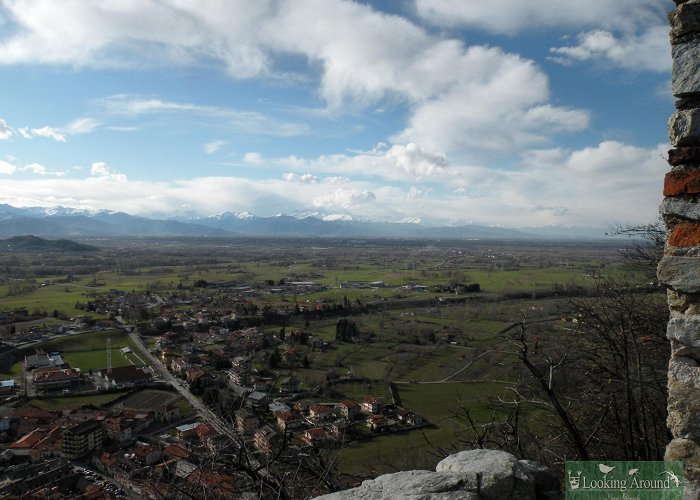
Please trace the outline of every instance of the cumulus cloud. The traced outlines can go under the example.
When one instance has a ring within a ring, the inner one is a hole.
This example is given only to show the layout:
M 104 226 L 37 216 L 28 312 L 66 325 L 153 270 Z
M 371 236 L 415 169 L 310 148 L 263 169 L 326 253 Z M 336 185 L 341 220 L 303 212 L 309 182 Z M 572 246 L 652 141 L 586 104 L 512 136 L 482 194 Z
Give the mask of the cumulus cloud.
M 564 9 L 560 0 L 525 1 L 521 0 L 471 0 L 467 2 L 455 2 L 451 0 L 415 0 L 415 8 L 419 16 L 437 25 L 451 27 L 464 27 L 479 28 L 494 33 L 511 35 L 536 29 L 557 27 L 585 30 L 578 35 L 579 44 L 574 46 L 553 47 L 551 59 L 562 64 L 569 64 L 576 60 L 606 59 L 615 66 L 633 70 L 668 71 L 670 64 L 668 53 L 668 29 L 665 12 L 672 5 L 665 6 L 657 0 L 590 0 L 586 2 L 568 2 Z
M 6 122 L 5 120 L 1 119 L 0 120 L 0 140 L 6 140 L 10 138 L 12 136 L 13 132 L 12 130 Z
M 564 6 L 560 0 L 473 0 L 458 2 L 451 0 L 414 0 L 415 8 L 418 15 L 437 25 L 452 27 L 463 26 L 482 29 L 499 34 L 513 34 L 526 30 L 532 30 L 543 27 L 585 28 L 594 26 L 632 31 L 638 26 L 653 23 L 662 24 L 665 18 L 665 6 L 657 0 L 589 0 L 585 2 L 568 2 Z
M 671 60 L 668 56 L 668 27 L 658 25 L 637 36 L 633 35 L 623 37 L 619 37 L 609 31 L 595 30 L 578 34 L 578 44 L 571 46 L 555 47 L 550 50 L 553 55 L 552 59 L 563 64 L 568 64 L 574 60 L 582 61 L 596 59 L 605 59 L 620 67 L 631 69 L 641 69 L 662 72 L 667 72 L 670 68 Z
M 381 13 L 364 4 L 343 0 L 300 0 L 293 2 L 276 2 L 272 0 L 205 3 L 185 0 L 158 3 L 142 0 L 115 4 L 89 3 L 67 0 L 59 6 L 38 0 L 6 3 L 7 13 L 17 29 L 0 44 L 0 64 L 47 62 L 75 66 L 174 65 L 195 66 L 218 61 L 233 78 L 289 76 L 275 64 L 282 54 L 300 55 L 319 71 L 318 92 L 333 112 L 344 112 L 347 108 L 373 106 L 382 101 L 399 102 L 408 107 L 409 125 L 394 137 L 394 142 L 415 144 L 454 155 L 468 149 L 508 154 L 517 148 L 545 142 L 554 133 L 580 130 L 587 125 L 587 114 L 580 110 L 560 109 L 550 103 L 547 77 L 533 62 L 491 47 L 466 47 L 462 41 L 432 35 L 406 18 Z M 307 125 L 296 123 L 282 123 L 257 113 L 135 96 L 114 96 L 103 103 L 108 110 L 130 116 L 159 113 L 183 113 L 226 120 L 233 129 L 271 135 L 291 136 L 308 133 Z M 493 16 L 494 6 L 489 4 L 488 17 L 526 18 L 544 9 L 535 3 L 511 0 Z M 444 11 L 456 19 L 467 18 L 459 10 L 482 12 L 486 2 L 437 2 L 432 12 Z M 547 9 L 553 13 L 572 10 L 585 15 L 595 8 L 568 7 Z M 529 111 L 540 107 L 549 109 L 546 117 Z M 58 18 L 76 19 L 71 25 L 52 22 Z M 511 10 L 522 11 L 521 3 L 529 6 L 520 16 L 511 16 Z M 651 10 L 652 0 L 644 0 L 644 12 Z M 422 2 L 417 5 L 418 13 L 426 11 Z
M 398 181 L 417 181 L 442 178 L 449 174 L 449 162 L 445 154 L 424 149 L 413 143 L 404 145 L 398 144 L 388 148 L 384 145 L 379 145 L 369 151 L 359 151 L 352 155 L 348 154 L 323 155 L 315 159 L 308 160 L 294 156 L 269 159 L 271 164 L 287 167 L 298 172 L 312 170 L 318 173 L 330 174 L 324 180 L 328 183 L 341 183 L 348 182 L 349 178 L 345 175 L 330 175 L 334 174 L 351 174 L 356 177 L 376 177 Z
M 127 180 L 127 176 L 123 174 L 117 173 L 112 171 L 106 163 L 102 162 L 94 162 L 91 166 L 91 175 L 93 178 L 114 181 L 120 183 L 125 183 Z
M 271 215 L 315 208 L 360 217 L 394 220 L 420 219 L 426 223 L 457 224 L 469 220 L 479 223 L 508 226 L 573 225 L 599 225 L 601 221 L 643 223 L 655 220 L 661 198 L 658 177 L 665 167 L 662 157 L 667 145 L 650 148 L 642 148 L 615 141 L 604 141 L 597 145 L 573 150 L 554 148 L 528 151 L 513 169 L 500 170 L 478 165 L 450 164 L 449 169 L 455 175 L 447 175 L 430 184 L 389 185 L 380 178 L 352 179 L 323 178 L 316 182 L 301 182 L 302 174 L 291 174 L 288 179 L 296 182 L 293 190 L 285 178 L 249 179 L 234 177 L 202 177 L 186 180 L 141 181 L 128 179 L 102 162 L 92 163 L 89 177 L 77 178 L 39 176 L 28 179 L 18 179 L 14 174 L 22 168 L 0 161 L 0 172 L 8 176 L 3 178 L 0 202 L 23 205 L 55 205 L 57 199 L 64 199 L 67 206 L 109 209 L 144 215 L 177 213 L 185 207 L 205 215 L 227 211 L 249 211 L 258 215 Z M 35 173 L 41 174 L 42 168 L 34 166 Z
M 263 162 L 263 158 L 261 154 L 257 152 L 246 152 L 243 158 L 243 162 L 254 165 L 258 165 L 262 163 Z
M 300 175 L 293 173 L 284 173 L 282 178 L 286 181 L 291 182 L 308 183 L 315 184 L 319 182 L 319 178 L 312 174 L 308 173 Z
M 46 167 L 40 164 L 36 163 L 32 163 L 22 168 L 22 170 L 28 171 L 38 175 L 46 175 L 47 172 Z
M 324 182 L 330 184 L 345 184 L 350 182 L 350 179 L 346 177 L 340 176 L 331 176 L 326 178 L 325 177 Z
M 410 143 L 404 146 L 400 145 L 395 145 L 388 150 L 385 155 L 390 164 L 405 171 L 419 179 L 440 174 L 449 165 L 445 153 L 436 153 L 427 151 L 420 148 L 415 143 Z
M 0 161 L 0 174 L 6 175 L 10 175 L 14 173 L 16 170 L 18 168 L 14 165 L 8 162 L 1 160 Z
M 32 163 L 16 168 L 17 171 L 28 172 L 40 176 L 49 176 L 62 177 L 66 175 L 66 173 L 62 171 L 52 171 L 48 170 L 45 166 L 39 163 Z
M 341 208 L 347 210 L 355 208 L 359 205 L 369 203 L 376 199 L 375 193 L 368 191 L 360 191 L 353 189 L 345 189 L 339 188 L 331 192 L 314 198 L 313 205 L 318 208 L 329 209 Z
M 41 128 L 35 128 L 30 130 L 30 135 L 35 136 L 49 138 L 53 139 L 59 142 L 66 142 L 66 136 L 57 129 L 49 126 L 45 126 Z

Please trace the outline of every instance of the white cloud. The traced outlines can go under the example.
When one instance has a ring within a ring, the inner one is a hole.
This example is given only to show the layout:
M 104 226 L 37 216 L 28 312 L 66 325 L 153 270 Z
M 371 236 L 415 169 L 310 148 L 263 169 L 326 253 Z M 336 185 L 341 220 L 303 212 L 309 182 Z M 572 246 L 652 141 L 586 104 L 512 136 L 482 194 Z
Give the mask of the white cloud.
M 17 129 L 21 136 L 26 139 L 31 139 L 32 137 L 31 132 L 30 134 L 29 128 L 25 127 L 22 127 Z
M 96 103 L 106 111 L 113 114 L 131 117 L 146 115 L 172 114 L 188 116 L 192 115 L 211 120 L 217 124 L 239 131 L 267 135 L 287 137 L 296 136 L 307 134 L 309 130 L 307 124 L 280 121 L 261 113 L 250 111 L 240 111 L 228 108 L 213 106 L 204 106 L 192 103 L 165 101 L 155 98 L 121 94 L 96 101 Z
M 87 117 L 83 117 L 77 119 L 72 122 L 66 127 L 65 131 L 68 135 L 83 134 L 87 134 L 93 132 L 100 124 L 97 120 Z
M 373 10 L 370 6 L 343 0 L 297 0 L 293 2 L 258 1 L 200 2 L 189 0 L 152 1 L 136 0 L 116 4 L 88 3 L 67 0 L 59 6 L 39 0 L 6 3 L 6 10 L 18 29 L 0 45 L 0 61 L 5 64 L 37 62 L 68 65 L 104 67 L 177 65 L 196 66 L 218 62 L 233 78 L 286 77 L 285 68 L 277 75 L 275 63 L 278 56 L 299 55 L 320 71 L 318 91 L 332 112 L 343 112 L 350 108 L 398 103 L 408 106 L 409 125 L 394 137 L 396 143 L 414 142 L 422 147 L 451 154 L 487 151 L 508 154 L 521 147 L 546 142 L 554 133 L 579 130 L 587 125 L 587 113 L 578 110 L 560 109 L 550 103 L 547 77 L 533 62 L 490 47 L 466 47 L 462 41 L 432 35 L 407 19 Z M 271 135 L 292 136 L 309 133 L 306 124 L 279 122 L 261 114 L 187 103 L 163 101 L 156 97 L 114 96 L 103 103 L 108 110 L 130 116 L 159 113 L 178 113 L 225 120 L 235 130 Z M 512 0 L 498 10 L 488 3 L 490 18 L 527 19 L 537 12 L 540 19 L 573 9 L 572 20 L 595 8 L 574 6 L 545 9 L 537 3 Z M 450 7 L 450 3 L 436 3 L 435 12 L 441 9 L 461 20 L 460 10 L 484 12 L 486 2 L 456 2 L 477 7 Z M 530 110 L 544 106 L 550 109 L 547 119 L 533 121 Z M 652 11 L 652 0 L 643 0 L 643 12 Z M 55 23 L 54 19 L 73 19 L 73 23 Z M 635 21 L 652 16 L 634 13 Z M 521 15 L 511 16 L 510 7 Z M 630 0 L 623 0 L 631 10 Z
M 628 69 L 664 72 L 669 70 L 670 60 L 668 53 L 668 28 L 665 12 L 674 8 L 670 0 L 589 0 L 585 2 L 568 2 L 564 6 L 560 0 L 473 0 L 461 2 L 450 0 L 415 0 L 416 13 L 425 19 L 439 26 L 480 28 L 493 33 L 513 35 L 520 32 L 548 28 L 581 29 L 586 31 L 578 35 L 579 44 L 575 46 L 551 48 L 553 61 L 568 65 L 574 60 L 605 58 L 616 66 Z
M 360 151 L 353 155 L 338 154 L 334 155 L 323 155 L 316 159 L 307 160 L 293 156 L 282 158 L 269 159 L 270 163 L 299 171 L 312 170 L 319 173 L 332 174 L 351 174 L 355 176 L 372 177 L 380 177 L 388 180 L 405 181 L 417 181 L 431 179 L 438 179 L 449 175 L 449 162 L 445 154 L 426 150 L 419 147 L 415 144 L 411 143 L 405 145 L 398 144 L 388 148 L 380 145 L 369 151 L 364 152 Z M 349 180 L 345 175 L 331 175 L 324 181 L 330 183 L 343 183 Z
M 123 174 L 117 173 L 112 171 L 106 163 L 102 162 L 94 162 L 91 166 L 91 176 L 95 179 L 102 179 L 112 181 L 119 183 L 127 183 L 127 176 Z
M 91 165 L 91 175 L 99 177 L 106 176 L 110 175 L 109 169 L 106 163 L 102 162 L 96 162 Z
M 14 165 L 8 162 L 1 160 L 0 161 L 0 174 L 6 175 L 10 175 L 14 173 L 16 170 L 18 168 Z
M 57 129 L 47 126 L 40 128 L 35 128 L 30 131 L 32 136 L 36 136 L 54 139 L 59 142 L 66 142 L 66 136 Z
M 346 177 L 338 176 L 333 176 L 329 177 L 326 177 L 324 180 L 325 183 L 332 184 L 346 184 L 350 182 L 350 179 Z
M 257 152 L 246 152 L 243 158 L 243 162 L 254 165 L 258 165 L 262 163 L 263 162 L 263 158 L 261 154 Z
M 66 175 L 66 173 L 62 171 L 49 171 L 44 165 L 37 163 L 31 163 L 18 168 L 15 170 L 20 171 L 29 172 L 36 175 L 41 176 L 49 176 L 62 177 Z
M 206 215 L 228 210 L 266 215 L 304 210 L 314 207 L 334 213 L 346 213 L 355 217 L 396 220 L 419 218 L 426 223 L 463 223 L 470 220 L 480 223 L 508 226 L 573 225 L 597 225 L 615 222 L 643 223 L 655 220 L 661 197 L 659 174 L 666 166 L 661 156 L 667 147 L 642 148 L 612 141 L 605 141 L 595 146 L 574 150 L 558 148 L 528 151 L 516 168 L 505 170 L 454 163 L 449 166 L 450 174 L 435 178 L 430 185 L 388 185 L 377 177 L 358 180 L 330 178 L 316 182 L 302 181 L 303 174 L 291 174 L 288 179 L 296 181 L 293 190 L 284 178 L 254 180 L 235 177 L 201 177 L 192 179 L 148 182 L 128 179 L 102 162 L 93 163 L 88 178 L 76 178 L 39 176 L 29 179 L 3 178 L 0 202 L 21 205 L 56 205 L 55 200 L 71 198 L 65 205 L 116 210 L 143 215 L 170 214 L 186 207 Z M 9 175 L 19 170 L 10 164 L 0 163 L 0 171 Z M 35 172 L 49 171 L 34 165 Z
M 664 26 L 658 26 L 650 29 L 638 36 L 616 37 L 612 32 L 601 30 L 595 30 L 578 34 L 578 45 L 551 48 L 551 53 L 556 55 L 552 59 L 567 65 L 573 60 L 606 59 L 617 66 L 629 69 L 641 69 L 662 72 L 670 70 L 671 59 L 668 54 L 668 28 Z
M 390 148 L 385 154 L 387 160 L 396 167 L 402 169 L 413 176 L 418 180 L 428 177 L 432 177 L 441 174 L 449 164 L 444 153 L 434 153 L 423 150 L 413 143 L 410 143 L 405 146 L 400 145 L 396 145 Z
M 353 189 L 343 189 L 339 188 L 331 192 L 314 198 L 313 205 L 318 208 L 329 209 L 341 208 L 347 210 L 355 208 L 359 205 L 369 203 L 375 201 L 376 197 L 374 193 L 370 191 L 360 191 Z
M 220 150 L 224 146 L 228 144 L 227 141 L 219 140 L 215 140 L 207 143 L 203 145 L 205 153 L 210 155 L 214 154 Z
M 312 174 L 308 173 L 300 175 L 293 173 L 284 173 L 282 178 L 286 181 L 291 182 L 308 183 L 315 184 L 319 182 L 319 178 Z
M 584 2 L 568 2 L 564 3 L 560 0 L 470 0 L 466 1 L 442 0 L 414 0 L 416 11 L 420 16 L 438 25 L 452 27 L 464 26 L 482 29 L 499 34 L 514 34 L 521 31 L 538 29 L 544 27 L 586 28 L 594 26 L 627 31 L 634 31 L 638 26 L 653 23 L 658 24 L 665 21 L 665 11 L 672 8 L 672 3 L 658 0 L 588 0 Z
M 6 122 L 5 120 L 1 119 L 0 120 L 0 140 L 6 140 L 10 138 L 12 136 L 13 132 L 12 130 Z

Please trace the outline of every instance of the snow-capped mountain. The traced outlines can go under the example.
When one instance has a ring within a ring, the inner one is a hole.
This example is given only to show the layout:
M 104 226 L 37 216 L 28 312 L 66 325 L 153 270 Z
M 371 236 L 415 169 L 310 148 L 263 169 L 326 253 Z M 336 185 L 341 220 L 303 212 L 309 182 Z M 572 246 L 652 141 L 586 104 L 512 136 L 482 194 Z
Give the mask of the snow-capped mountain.
M 248 212 L 224 212 L 207 217 L 191 217 L 151 218 L 105 210 L 90 210 L 61 207 L 34 207 L 20 208 L 0 203 L 0 237 L 7 237 L 31 234 L 39 236 L 105 237 L 116 236 L 156 236 L 219 237 L 242 236 L 277 237 L 390 238 L 440 238 L 451 239 L 496 238 L 525 239 L 542 237 L 535 229 L 524 231 L 495 227 L 472 225 L 449 227 L 429 226 L 414 218 L 407 218 L 399 222 L 388 222 L 359 220 L 348 214 L 327 214 L 309 211 L 290 215 L 280 214 L 269 217 L 256 216 Z M 576 235 L 575 229 L 554 236 L 551 232 L 548 237 L 564 237 Z M 591 233 L 580 232 L 582 236 L 591 237 Z

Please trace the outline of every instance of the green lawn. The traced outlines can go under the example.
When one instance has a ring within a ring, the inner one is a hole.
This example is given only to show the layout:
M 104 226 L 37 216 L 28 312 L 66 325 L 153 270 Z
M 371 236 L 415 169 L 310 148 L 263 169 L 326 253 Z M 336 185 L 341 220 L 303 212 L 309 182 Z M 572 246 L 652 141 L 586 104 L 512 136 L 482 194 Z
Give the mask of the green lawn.
M 360 475 L 374 475 L 408 469 L 432 469 L 445 454 L 466 448 L 466 444 L 461 441 L 465 428 L 455 419 L 455 414 L 462 403 L 471 410 L 472 417 L 488 422 L 492 412 L 485 407 L 485 399 L 489 396 L 493 397 L 504 392 L 504 385 L 488 383 L 469 384 L 459 383 L 446 383 L 444 384 L 422 384 L 400 385 L 399 390 L 403 406 L 423 416 L 436 426 L 394 435 L 380 436 L 369 441 L 355 442 L 339 451 L 340 471 L 347 474 Z M 381 385 L 348 384 L 344 387 L 348 395 L 360 401 L 363 395 L 371 394 L 391 402 L 388 385 Z

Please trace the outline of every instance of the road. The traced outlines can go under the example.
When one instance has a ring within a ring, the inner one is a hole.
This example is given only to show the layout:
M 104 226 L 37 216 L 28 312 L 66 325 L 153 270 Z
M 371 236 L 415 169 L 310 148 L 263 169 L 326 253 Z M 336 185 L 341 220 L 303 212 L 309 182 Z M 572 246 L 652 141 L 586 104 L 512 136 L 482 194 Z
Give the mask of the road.
M 228 437 L 239 446 L 242 446 L 242 441 L 239 435 L 234 432 L 232 425 L 225 422 L 213 412 L 176 379 L 158 359 L 152 355 L 137 333 L 130 333 L 129 336 L 151 366 L 164 380 L 177 390 L 200 415 L 209 424 L 218 432 Z

